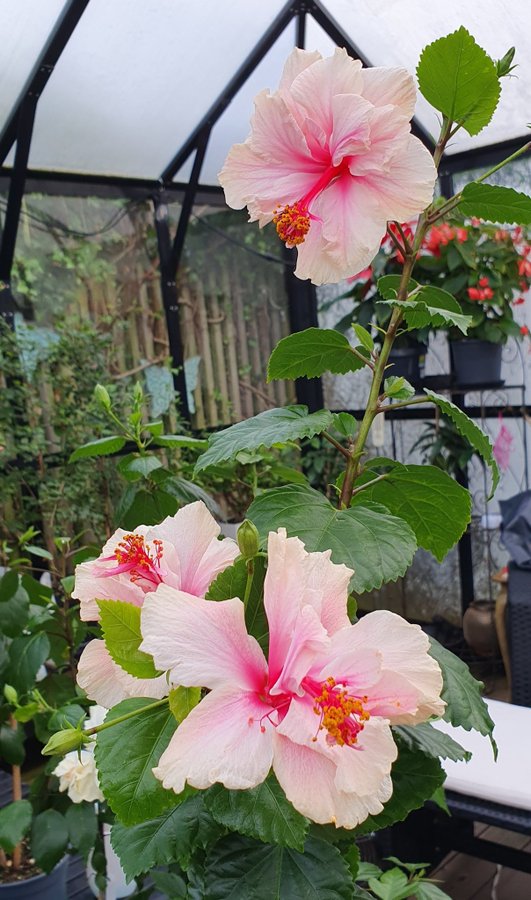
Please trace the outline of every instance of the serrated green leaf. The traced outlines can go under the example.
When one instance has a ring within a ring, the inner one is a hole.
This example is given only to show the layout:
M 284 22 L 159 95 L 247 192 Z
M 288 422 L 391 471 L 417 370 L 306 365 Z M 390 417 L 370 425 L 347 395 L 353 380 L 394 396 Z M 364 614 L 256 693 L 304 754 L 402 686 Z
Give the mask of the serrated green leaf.
M 199 702 L 201 698 L 201 687 L 185 687 L 179 686 L 170 690 L 169 697 L 169 707 L 174 717 L 179 724 L 186 718 L 191 711 Z
M 388 397 L 398 401 L 407 400 L 414 396 L 416 392 L 414 387 L 402 376 L 390 376 L 384 380 L 384 391 Z
M 65 853 L 68 845 L 69 835 L 65 818 L 57 810 L 49 809 L 36 816 L 33 820 L 31 834 L 31 852 L 37 864 L 44 872 L 49 873 L 61 859 Z
M 161 813 L 178 802 L 173 791 L 165 790 L 152 772 L 176 729 L 176 723 L 172 712 L 166 707 L 152 709 L 98 733 L 95 754 L 101 788 L 112 810 L 125 825 L 134 825 L 148 817 Z M 152 701 L 143 697 L 124 700 L 108 712 L 105 722 L 111 721 L 126 713 L 146 707 Z
M 159 446 L 176 449 L 184 449 L 182 448 L 197 450 L 198 452 L 206 450 L 208 444 L 207 440 L 184 435 L 174 435 L 163 434 L 155 436 L 154 443 Z
M 377 285 L 378 293 L 386 300 L 396 300 L 401 281 L 401 275 L 386 275 L 379 278 Z M 411 278 L 408 281 L 408 294 L 416 290 L 419 286 L 418 282 Z
M 162 467 L 162 462 L 155 456 L 151 454 L 143 456 L 129 456 L 122 460 L 118 464 L 118 469 L 128 482 L 135 482 L 149 477 L 152 472 Z
M 290 379 L 318 377 L 327 372 L 342 374 L 364 368 L 364 363 L 354 354 L 346 337 L 335 330 L 313 327 L 290 335 L 280 340 L 270 356 L 268 367 L 268 381 L 279 379 Z
M 9 648 L 10 664 L 6 674 L 6 681 L 13 686 L 22 695 L 34 686 L 35 678 L 38 671 L 50 654 L 50 642 L 46 634 L 41 631 L 34 634 L 15 638 Z
M 308 820 L 297 811 L 288 800 L 274 776 L 270 775 L 266 780 L 256 787 L 245 791 L 227 790 L 221 785 L 214 785 L 205 796 L 205 804 L 216 821 L 227 828 L 266 843 L 276 844 L 297 849 L 302 852 L 309 825 Z
M 403 313 L 403 318 L 410 329 L 418 329 L 430 326 L 439 327 L 446 325 L 451 325 L 458 328 L 465 335 L 473 322 L 472 317 L 464 315 L 459 304 L 451 294 L 439 288 L 431 286 L 419 286 L 409 295 L 407 300 L 401 301 L 394 299 L 379 301 L 380 304 L 400 308 Z
M 500 86 L 495 63 L 479 45 L 463 26 L 458 30 L 428 45 L 422 52 L 417 69 L 417 75 L 420 91 L 432 106 L 453 122 L 461 124 L 470 135 L 476 135 L 490 122 L 499 100 Z
M 411 811 L 420 807 L 432 796 L 436 789 L 444 783 L 446 776 L 438 760 L 431 757 L 417 750 L 412 750 L 402 745 L 397 759 L 393 765 L 391 772 L 391 776 L 393 783 L 393 793 L 389 801 L 385 804 L 382 812 L 376 816 L 369 816 L 355 831 L 355 836 L 362 835 L 387 827 L 406 818 Z
M 180 876 L 173 872 L 167 872 L 155 870 L 150 872 L 150 877 L 157 889 L 162 892 L 165 897 L 171 898 L 171 900 L 187 900 L 190 896 L 187 891 L 187 887 L 185 881 Z
M 267 652 L 268 640 L 268 625 L 263 604 L 263 590 L 266 568 L 266 563 L 264 557 L 257 557 L 254 562 L 254 571 L 251 589 L 245 610 L 245 619 L 248 633 L 256 638 L 265 652 Z M 245 560 L 239 558 L 235 563 L 221 572 L 211 584 L 206 595 L 206 599 L 217 601 L 238 597 L 243 601 L 247 580 L 247 569 Z
M 27 800 L 17 800 L 0 809 L 0 847 L 8 853 L 12 853 L 13 849 L 22 839 L 28 830 L 30 826 L 32 818 L 32 808 L 31 803 Z
M 343 412 L 339 413 L 334 413 L 333 425 L 336 430 L 345 437 L 351 437 L 356 434 L 359 426 L 357 420 L 350 413 Z
M 425 390 L 425 394 L 451 419 L 462 437 L 466 438 L 470 444 L 490 468 L 492 476 L 492 490 L 490 496 L 494 494 L 499 481 L 499 471 L 497 463 L 493 455 L 493 448 L 489 437 L 458 407 L 445 397 L 430 390 Z
M 308 487 L 289 485 L 265 491 L 254 500 L 248 512 L 248 517 L 254 522 L 263 538 L 280 527 L 285 527 L 289 536 L 298 536 L 310 552 L 331 549 L 333 562 L 345 564 L 354 569 L 350 590 L 359 593 L 381 587 L 384 582 L 393 581 L 404 574 L 411 562 L 417 546 L 413 531 L 405 521 L 392 515 L 386 507 L 371 502 L 364 505 L 360 503 L 348 510 L 339 510 L 333 507 L 322 494 Z
M 30 604 L 28 593 L 21 583 L 19 575 L 14 571 L 7 571 L 0 580 L 0 632 L 11 638 L 21 635 L 29 618 Z
M 489 737 L 495 754 L 497 755 L 496 745 L 493 737 L 494 723 L 489 713 L 488 707 L 481 694 L 484 685 L 473 677 L 467 665 L 433 638 L 430 638 L 430 654 L 438 663 L 442 671 L 444 685 L 441 697 L 447 703 L 444 719 L 453 725 L 463 727 L 466 731 L 475 730 L 481 734 Z
M 430 551 L 440 563 L 465 531 L 471 516 L 471 494 L 445 472 L 434 466 L 411 465 L 392 468 L 385 480 L 366 487 L 357 497 L 360 502 L 370 499 L 385 505 L 391 513 L 406 521 L 414 532 L 419 546 Z
M 374 351 L 374 342 L 372 336 L 368 330 L 358 323 L 353 323 L 352 327 L 360 343 L 364 348 L 370 352 Z
M 312 838 L 307 841 L 304 854 L 290 848 L 262 844 L 238 835 L 231 835 L 218 842 L 208 855 L 205 880 L 209 900 L 247 900 L 251 897 L 255 900 L 328 900 L 352 900 L 354 885 L 347 865 L 336 848 L 327 842 Z
M 112 659 L 125 671 L 136 677 L 144 679 L 154 678 L 161 674 L 155 667 L 152 656 L 139 649 L 142 639 L 140 627 L 141 608 L 126 602 L 102 599 L 97 601 L 100 612 L 100 622 L 106 646 Z
M 68 462 L 71 463 L 81 459 L 110 455 L 119 452 L 125 445 L 126 441 L 122 436 L 116 435 L 112 435 L 85 444 L 77 448 L 70 456 Z
M 219 836 L 222 830 L 205 807 L 203 795 L 190 796 L 191 789 L 187 788 L 179 797 L 174 795 L 175 807 L 156 818 L 141 822 L 135 826 L 127 827 L 120 822 L 114 824 L 111 833 L 111 843 L 128 878 L 132 878 L 157 866 L 170 864 L 176 861 L 185 869 L 189 868 L 191 853 L 197 849 L 204 849 Z
M 416 885 L 414 897 L 418 900 L 452 900 L 452 898 L 435 884 L 429 881 L 423 880 Z
M 461 212 L 466 216 L 482 218 L 495 223 L 510 224 L 531 225 L 531 197 L 512 188 L 472 182 L 466 185 L 462 192 L 462 199 L 459 206 Z
M 94 803 L 83 802 L 81 803 L 74 803 L 68 807 L 65 813 L 65 817 L 68 830 L 70 843 L 83 857 L 85 861 L 96 843 L 96 839 L 98 832 L 98 821 Z
M 405 744 L 411 749 L 418 749 L 430 756 L 437 758 L 449 759 L 454 761 L 469 760 L 472 754 L 464 748 L 449 735 L 433 727 L 429 722 L 408 726 L 397 726 L 394 730 Z
M 209 439 L 209 448 L 197 461 L 195 469 L 196 473 L 205 469 L 209 466 L 232 459 L 242 450 L 257 450 L 263 447 L 270 447 L 289 441 L 294 441 L 304 437 L 311 437 L 328 429 L 333 421 L 333 414 L 326 409 L 309 414 L 306 406 L 299 405 L 268 410 L 214 434 Z

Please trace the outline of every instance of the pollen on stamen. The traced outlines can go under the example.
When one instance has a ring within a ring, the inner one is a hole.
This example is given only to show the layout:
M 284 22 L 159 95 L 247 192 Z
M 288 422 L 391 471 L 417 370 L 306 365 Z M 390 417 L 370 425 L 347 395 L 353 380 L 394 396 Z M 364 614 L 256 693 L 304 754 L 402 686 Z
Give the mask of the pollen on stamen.
M 273 221 L 276 227 L 277 232 L 280 238 L 287 246 L 291 248 L 303 243 L 310 228 L 310 217 L 307 208 L 298 203 L 291 205 L 287 205 L 282 209 L 275 210 Z

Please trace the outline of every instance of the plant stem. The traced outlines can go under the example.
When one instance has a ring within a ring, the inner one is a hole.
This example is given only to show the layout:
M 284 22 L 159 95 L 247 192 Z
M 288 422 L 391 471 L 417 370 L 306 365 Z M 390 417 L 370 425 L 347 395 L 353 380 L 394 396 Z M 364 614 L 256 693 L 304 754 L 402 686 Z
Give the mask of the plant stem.
M 331 444 L 344 456 L 348 459 L 350 455 L 349 451 L 327 432 L 326 431 L 321 433 L 321 436 L 327 440 Z
M 374 371 L 374 365 L 371 360 L 366 357 L 362 354 L 354 347 L 350 347 L 350 350 L 352 353 L 354 355 L 366 365 Z
M 379 406 L 377 413 L 385 413 L 392 412 L 393 410 L 419 404 L 432 402 L 428 396 L 424 396 L 409 400 L 393 403 L 386 406 Z
M 371 481 L 359 486 L 359 487 L 353 489 L 352 496 L 353 496 L 379 482 L 389 478 L 391 473 L 384 473 L 371 480 Z
M 122 715 L 114 719 L 113 720 L 91 728 L 82 733 L 86 736 L 91 736 L 116 725 L 149 711 L 163 706 L 169 702 L 169 697 L 165 697 L 160 700 L 154 702 L 138 709 Z
M 249 600 L 250 594 L 252 587 L 254 575 L 255 570 L 254 559 L 249 559 L 246 564 L 247 572 L 247 577 L 246 584 L 243 601 L 244 609 L 246 609 Z
M 12 765 L 12 793 L 14 802 L 20 801 L 22 798 L 21 771 L 20 766 L 16 765 Z M 12 860 L 12 868 L 16 871 L 20 867 L 22 856 L 22 845 L 20 841 L 13 849 Z M 9 723 L 11 728 L 16 731 L 17 729 L 17 722 L 12 714 L 10 716 Z

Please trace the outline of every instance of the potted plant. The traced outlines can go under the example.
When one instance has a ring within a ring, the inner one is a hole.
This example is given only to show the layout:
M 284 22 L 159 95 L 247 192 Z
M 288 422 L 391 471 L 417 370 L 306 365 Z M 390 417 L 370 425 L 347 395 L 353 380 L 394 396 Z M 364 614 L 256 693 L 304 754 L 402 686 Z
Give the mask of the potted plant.
M 522 228 L 503 229 L 474 218 L 468 221 L 458 219 L 433 226 L 426 236 L 417 264 L 424 281 L 450 293 L 458 300 L 465 315 L 472 316 L 472 324 L 465 337 L 455 326 L 447 328 L 450 345 L 452 370 L 458 385 L 472 385 L 495 383 L 501 381 L 501 364 L 502 348 L 509 337 L 522 338 L 528 335 L 528 327 L 515 321 L 514 308 L 525 303 L 525 295 L 531 284 L 531 262 L 529 258 L 530 247 Z

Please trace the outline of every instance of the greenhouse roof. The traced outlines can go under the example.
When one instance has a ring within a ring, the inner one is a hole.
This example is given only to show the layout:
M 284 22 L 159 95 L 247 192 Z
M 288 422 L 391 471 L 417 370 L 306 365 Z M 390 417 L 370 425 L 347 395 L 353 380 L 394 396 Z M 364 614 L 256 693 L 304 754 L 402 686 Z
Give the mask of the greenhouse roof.
M 192 171 L 193 153 L 198 145 L 204 159 L 193 175 L 205 186 L 217 184 L 217 174 L 231 145 L 246 138 L 254 94 L 265 87 L 275 88 L 285 59 L 295 42 L 328 55 L 339 42 L 369 65 L 406 66 L 412 73 L 424 45 L 464 24 L 493 58 L 500 58 L 510 46 L 517 45 L 515 77 L 504 79 L 502 99 L 490 125 L 479 136 L 457 135 L 446 153 L 464 166 L 473 164 L 473 152 L 499 143 L 523 140 L 530 114 L 526 104 L 531 94 L 531 12 L 525 0 L 448 0 L 438 5 L 419 0 L 292 0 L 160 0 L 0 0 L 0 27 L 4 43 L 0 66 L 0 158 L 6 168 L 13 165 L 15 140 L 25 126 L 31 137 L 29 171 L 39 173 L 72 174 L 78 178 L 187 182 Z M 426 141 L 437 132 L 437 117 L 422 98 L 418 99 L 416 128 Z M 20 109 L 37 98 L 33 132 L 31 112 L 25 125 Z

